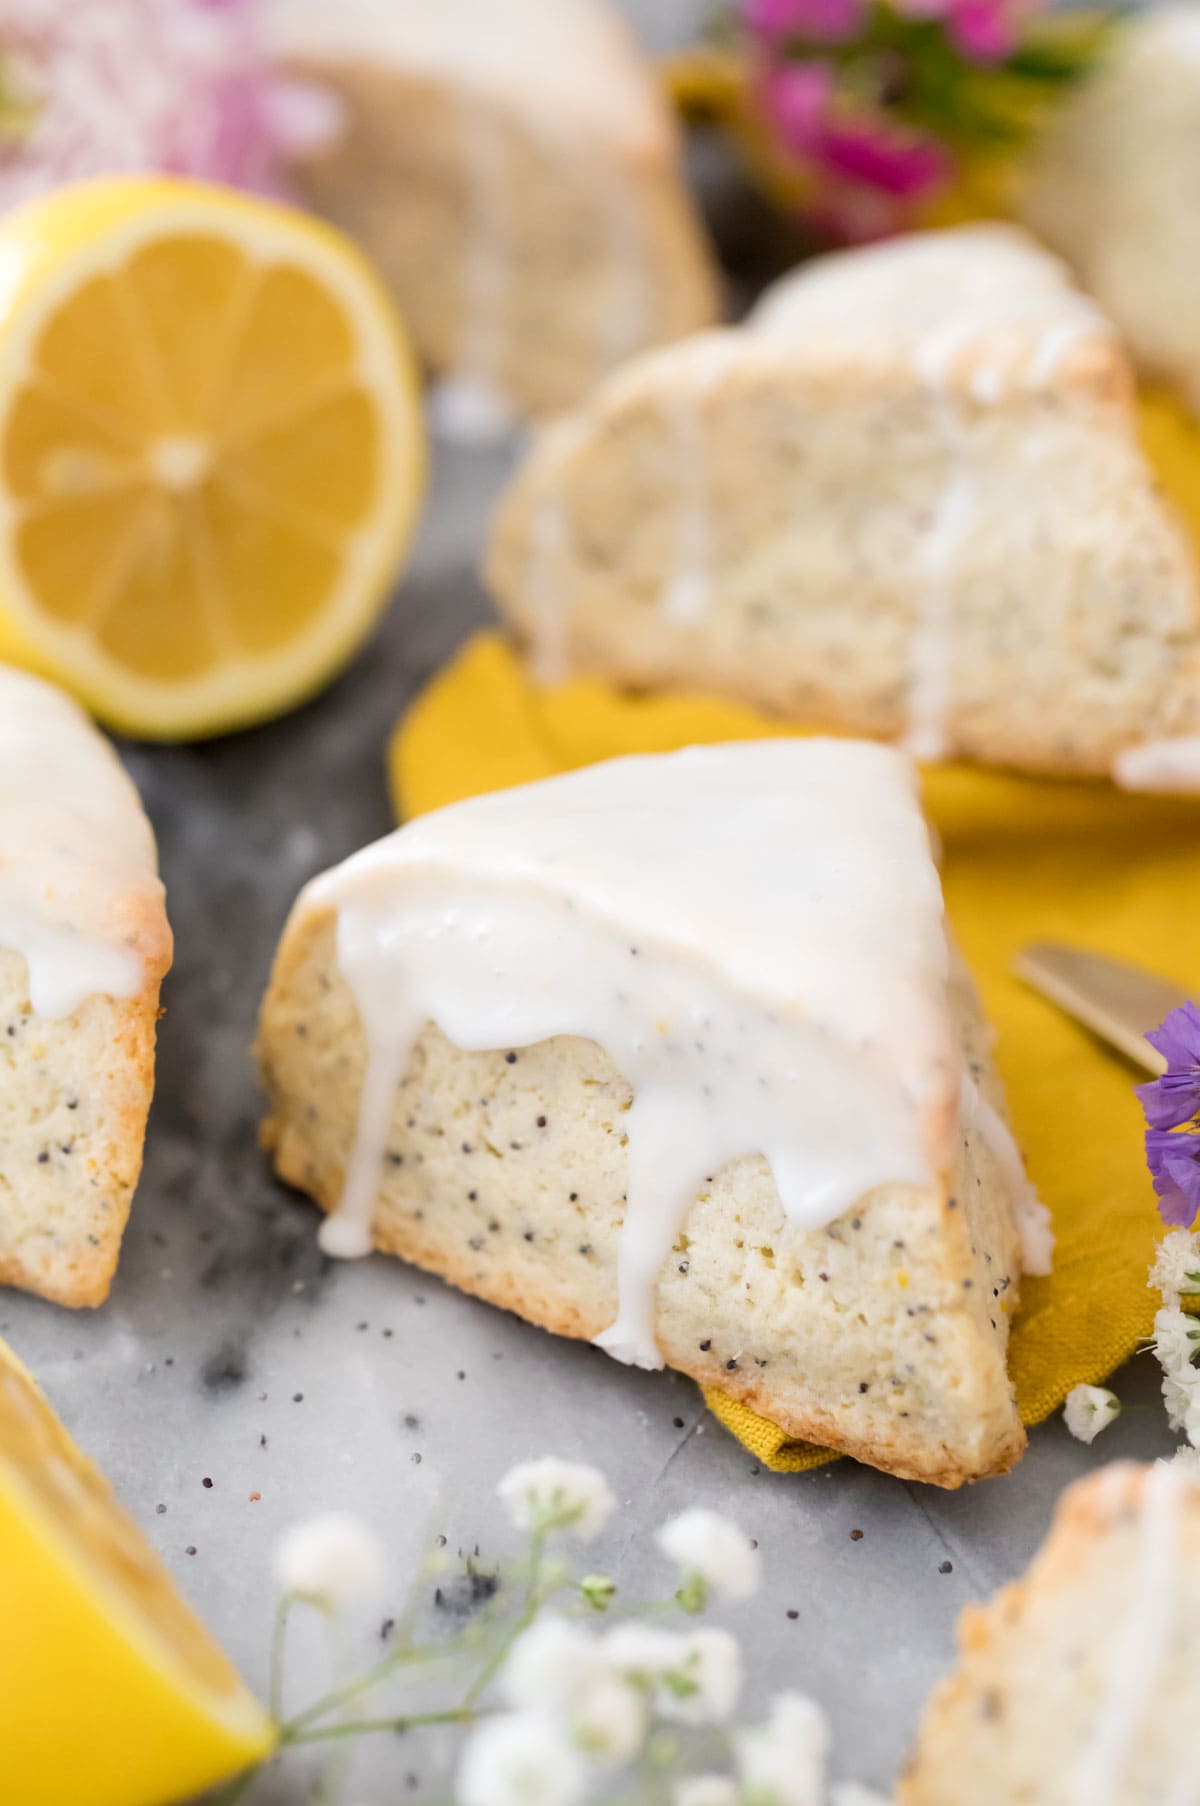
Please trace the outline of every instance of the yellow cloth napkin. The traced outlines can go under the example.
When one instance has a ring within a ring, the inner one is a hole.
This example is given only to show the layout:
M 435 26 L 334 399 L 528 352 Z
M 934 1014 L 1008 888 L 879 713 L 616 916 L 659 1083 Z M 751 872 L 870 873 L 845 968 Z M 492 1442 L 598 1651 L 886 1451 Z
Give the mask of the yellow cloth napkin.
M 1009 1362 L 1024 1422 L 1046 1419 L 1076 1383 L 1102 1381 L 1150 1334 L 1156 1299 L 1145 1283 L 1160 1228 L 1142 1152 L 1142 1122 L 1131 1068 L 1010 975 L 1013 955 L 1032 939 L 1058 938 L 1148 965 L 1200 991 L 1200 800 L 1138 798 L 1103 785 L 1050 782 L 966 767 L 936 767 L 924 772 L 925 805 L 942 838 L 947 911 L 998 1035 L 997 1053 L 1012 1117 L 1033 1178 L 1053 1213 L 1057 1242 L 1054 1274 L 1022 1281 L 1022 1307 L 1013 1329 Z M 575 680 L 546 691 L 534 686 L 521 660 L 498 634 L 480 633 L 426 689 L 400 725 L 392 742 L 390 767 L 396 811 L 406 818 L 456 800 L 626 753 L 675 749 L 686 744 L 767 737 L 792 731 L 746 707 L 700 696 L 625 696 L 599 680 Z M 718 1418 L 766 1465 L 795 1471 L 830 1458 L 717 1392 L 706 1398 Z

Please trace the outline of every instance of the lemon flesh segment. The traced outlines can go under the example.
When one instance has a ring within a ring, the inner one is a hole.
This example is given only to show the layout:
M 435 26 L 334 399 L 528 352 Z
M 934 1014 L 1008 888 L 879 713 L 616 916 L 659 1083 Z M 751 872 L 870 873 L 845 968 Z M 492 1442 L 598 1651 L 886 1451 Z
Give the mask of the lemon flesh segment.
M 332 230 L 289 209 L 197 183 L 122 177 L 64 190 L 0 220 L 0 264 L 17 272 L 0 291 L 0 655 L 56 676 L 111 725 L 149 738 L 183 738 L 260 721 L 312 694 L 350 658 L 378 618 L 412 532 L 426 472 L 424 439 L 413 360 L 387 297 L 357 251 Z
M 275 1728 L 176 1591 L 168 1574 L 98 1473 L 73 1444 L 29 1374 L 0 1342 L 0 1743 L 4 1798 L 22 1806 L 167 1806 L 244 1769 L 271 1752 Z

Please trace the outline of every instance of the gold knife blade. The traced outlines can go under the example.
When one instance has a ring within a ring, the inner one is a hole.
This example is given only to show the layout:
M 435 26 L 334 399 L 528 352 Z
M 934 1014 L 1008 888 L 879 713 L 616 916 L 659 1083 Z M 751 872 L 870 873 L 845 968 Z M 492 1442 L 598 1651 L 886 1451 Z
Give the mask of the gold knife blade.
M 1027 945 L 1014 960 L 1015 973 L 1057 1006 L 1155 1077 L 1165 1070 L 1165 1060 L 1144 1040 L 1145 1030 L 1155 1028 L 1170 1011 L 1187 1001 L 1190 994 L 1169 980 L 1114 958 L 1062 943 L 1040 942 Z

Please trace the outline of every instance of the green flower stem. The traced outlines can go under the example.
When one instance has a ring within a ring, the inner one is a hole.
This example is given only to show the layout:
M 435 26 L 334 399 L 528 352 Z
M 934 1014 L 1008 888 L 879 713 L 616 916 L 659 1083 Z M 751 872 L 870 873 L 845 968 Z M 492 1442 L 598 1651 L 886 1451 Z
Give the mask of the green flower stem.
M 541 1607 L 563 1584 L 560 1580 L 547 1590 L 542 1585 L 542 1565 L 546 1544 L 546 1531 L 534 1530 L 532 1537 L 529 1561 L 529 1579 L 521 1611 L 463 1695 L 462 1708 L 467 1711 L 474 1706 L 503 1666 L 517 1638 L 531 1624 Z
M 279 1746 L 306 1745 L 348 1737 L 385 1732 L 401 1734 L 413 1729 L 448 1724 L 469 1724 L 487 1713 L 472 1707 L 462 1706 L 443 1710 L 403 1715 L 396 1717 L 340 1721 L 334 1725 L 297 1730 L 284 1727 Z
M 441 1659 L 455 1652 L 464 1640 L 461 1636 L 435 1646 L 407 1645 L 390 1651 L 361 1675 L 330 1690 L 288 1721 L 284 1731 L 302 1729 L 374 1688 L 400 1667 L 425 1660 Z
M 274 1722 L 279 1723 L 283 1715 L 284 1661 L 284 1649 L 288 1619 L 297 1595 L 289 1592 L 282 1595 L 277 1604 L 274 1619 L 270 1652 L 268 1704 L 269 1715 Z

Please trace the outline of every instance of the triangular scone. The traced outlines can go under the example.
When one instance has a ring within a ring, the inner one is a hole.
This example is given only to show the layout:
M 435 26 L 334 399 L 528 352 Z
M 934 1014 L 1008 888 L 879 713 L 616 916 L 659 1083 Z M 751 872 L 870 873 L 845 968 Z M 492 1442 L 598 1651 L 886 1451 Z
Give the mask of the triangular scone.
M 1200 9 L 1194 4 L 1156 8 L 1121 24 L 1097 69 L 1058 109 L 1029 163 L 1024 211 L 1033 228 L 1072 262 L 1083 284 L 1103 303 L 1146 372 L 1178 383 L 1200 414 L 1200 180 Z
M 1049 1537 L 1024 1578 L 963 1616 L 959 1669 L 935 1690 L 898 1796 L 900 1806 L 1154 1806 L 1188 1806 L 1197 1799 L 1197 1730 L 1200 1725 L 1200 1481 L 1177 1461 L 1148 1467 L 1116 1463 L 1075 1484 L 1062 1498 Z
M 159 990 L 173 951 L 152 833 L 132 784 L 106 741 L 64 693 L 22 672 L 0 665 L 0 1280 L 70 1306 L 99 1305 L 108 1293 L 141 1164 L 146 1119 L 152 1093 Z
M 677 133 L 664 95 L 622 19 L 604 0 L 272 0 L 275 46 L 290 67 L 331 87 L 342 105 L 342 127 L 334 142 L 296 167 L 295 176 L 307 198 L 366 244 L 393 289 L 424 361 L 456 383 L 444 400 L 466 429 L 507 405 L 521 413 L 546 413 L 575 404 L 603 374 L 630 354 L 712 323 L 719 313 L 713 264 L 684 186 Z
M 1025 1444 L 1004 1363 L 1010 1313 L 1016 1301 L 1019 1227 L 1044 1271 L 1047 1235 L 1009 1135 L 984 1093 L 995 1093 L 976 998 L 949 958 L 939 885 L 909 763 L 891 750 L 861 742 L 780 740 L 625 759 L 463 803 L 422 818 L 310 884 L 293 909 L 263 1009 L 258 1047 L 271 1109 L 265 1132 L 280 1174 L 335 1212 L 321 1233 L 328 1252 L 363 1253 L 373 1243 L 560 1334 L 596 1339 L 621 1360 L 673 1367 L 745 1401 L 786 1428 L 899 1474 L 951 1485 L 1008 1468 Z
M 543 434 L 503 500 L 493 527 L 486 572 L 504 615 L 531 644 L 543 677 L 596 672 L 631 684 L 722 692 L 798 720 L 903 741 L 919 757 L 965 757 L 1053 773 L 1106 773 L 1126 747 L 1200 727 L 1200 601 L 1190 555 L 1135 440 L 1129 365 L 1104 318 L 1068 284 L 1061 265 L 1013 227 L 988 226 L 924 235 L 814 261 L 769 294 L 747 327 L 704 335 L 636 361 L 602 387 L 584 410 Z

